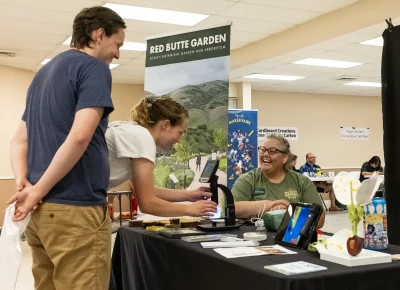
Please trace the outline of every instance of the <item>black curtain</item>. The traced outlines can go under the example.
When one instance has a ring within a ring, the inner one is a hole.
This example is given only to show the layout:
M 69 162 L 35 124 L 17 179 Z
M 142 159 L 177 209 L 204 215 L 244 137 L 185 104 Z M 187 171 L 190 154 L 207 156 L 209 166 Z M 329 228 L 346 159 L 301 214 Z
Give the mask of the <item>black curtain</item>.
M 382 57 L 382 68 L 381 72 L 382 82 L 382 108 L 383 118 L 385 171 L 385 194 L 387 205 L 388 239 L 390 244 L 400 245 L 400 231 L 398 228 L 400 225 L 400 172 L 399 168 L 400 162 L 400 26 L 387 28 L 383 33 L 384 43 Z

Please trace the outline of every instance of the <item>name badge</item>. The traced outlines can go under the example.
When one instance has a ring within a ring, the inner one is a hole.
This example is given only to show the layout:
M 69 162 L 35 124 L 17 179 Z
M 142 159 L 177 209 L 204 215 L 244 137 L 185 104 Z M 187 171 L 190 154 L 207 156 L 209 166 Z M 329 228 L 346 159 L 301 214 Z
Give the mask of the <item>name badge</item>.
M 253 196 L 258 196 L 265 195 L 265 188 L 255 188 L 254 193 L 253 191 Z

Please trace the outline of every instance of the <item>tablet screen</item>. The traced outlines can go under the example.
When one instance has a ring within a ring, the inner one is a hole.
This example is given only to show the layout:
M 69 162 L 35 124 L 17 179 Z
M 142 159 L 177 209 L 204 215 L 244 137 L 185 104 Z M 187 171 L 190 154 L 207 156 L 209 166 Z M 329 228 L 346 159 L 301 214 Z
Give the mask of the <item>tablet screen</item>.
M 305 207 L 297 206 L 291 218 L 283 239 L 284 242 L 289 243 L 294 245 L 298 245 L 300 238 L 301 231 L 302 231 L 306 222 L 310 216 L 310 209 L 309 207 Z
M 318 204 L 296 203 L 291 203 L 282 220 L 282 222 L 275 236 L 275 243 L 299 248 L 307 249 L 308 244 L 316 239 L 316 235 L 315 230 L 319 219 L 323 211 L 322 207 Z
M 218 169 L 219 161 L 215 160 L 208 160 L 204 168 L 199 180 L 201 182 L 206 182 L 204 183 L 210 182 L 211 177 L 213 177 Z

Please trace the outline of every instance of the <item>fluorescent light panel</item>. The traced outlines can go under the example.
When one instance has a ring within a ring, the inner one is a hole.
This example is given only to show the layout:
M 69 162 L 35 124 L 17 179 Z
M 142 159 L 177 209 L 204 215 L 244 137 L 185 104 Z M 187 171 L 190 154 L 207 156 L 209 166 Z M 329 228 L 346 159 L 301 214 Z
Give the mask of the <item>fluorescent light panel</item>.
M 44 65 L 48 63 L 51 59 L 46 59 L 42 61 L 41 64 L 42 65 Z
M 111 64 L 109 65 L 110 69 L 111 70 L 119 66 L 121 64 Z
M 119 66 L 121 64 L 110 64 L 109 66 L 110 70 L 111 70 Z M 46 59 L 42 61 L 41 65 L 44 65 L 50 61 L 52 60 L 50 59 Z
M 277 80 L 292 81 L 304 78 L 305 77 L 300 76 L 296 76 L 280 75 L 275 75 L 257 74 L 251 74 L 243 77 L 246 78 L 260 79 L 273 80 Z
M 340 68 L 348 68 L 360 65 L 362 65 L 362 63 L 349 62 L 343 61 L 330 60 L 326 59 L 307 58 L 292 63 L 297 64 L 299 64 L 315 66 L 327 67 Z
M 375 46 L 381 46 L 382 48 L 383 44 L 383 37 L 381 36 L 379 37 L 365 41 L 361 42 L 360 44 Z
M 373 82 L 348 82 L 350 83 L 345 83 L 344 85 L 351 86 L 355 86 L 372 87 L 381 87 L 381 83 Z
M 124 45 L 120 48 L 121 50 L 138 51 L 146 51 L 146 45 L 145 43 L 131 42 L 124 42 Z M 72 37 L 70 37 L 62 44 L 66 45 L 70 45 Z
M 113 10 L 121 16 L 122 18 L 127 19 L 154 22 L 172 24 L 188 26 L 193 26 L 210 16 L 208 15 L 167 10 L 124 5 L 108 3 L 107 2 L 104 6 L 109 8 Z

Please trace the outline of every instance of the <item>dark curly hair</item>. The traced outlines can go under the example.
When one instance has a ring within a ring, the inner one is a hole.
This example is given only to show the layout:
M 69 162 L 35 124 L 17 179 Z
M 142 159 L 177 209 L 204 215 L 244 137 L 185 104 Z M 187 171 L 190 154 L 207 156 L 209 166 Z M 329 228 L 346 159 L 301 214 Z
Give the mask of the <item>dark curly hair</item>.
M 90 43 L 92 40 L 91 36 L 92 32 L 97 30 L 103 28 L 107 37 L 109 37 L 117 32 L 121 29 L 125 29 L 126 25 L 123 19 L 114 11 L 108 8 L 100 6 L 93 6 L 95 7 L 86 8 L 82 9 L 80 13 L 76 15 L 73 24 L 73 31 L 70 46 L 72 48 L 83 49 L 81 48 L 87 47 L 91 48 Z

